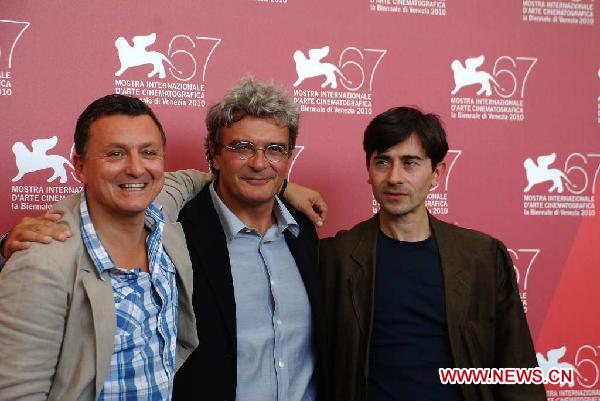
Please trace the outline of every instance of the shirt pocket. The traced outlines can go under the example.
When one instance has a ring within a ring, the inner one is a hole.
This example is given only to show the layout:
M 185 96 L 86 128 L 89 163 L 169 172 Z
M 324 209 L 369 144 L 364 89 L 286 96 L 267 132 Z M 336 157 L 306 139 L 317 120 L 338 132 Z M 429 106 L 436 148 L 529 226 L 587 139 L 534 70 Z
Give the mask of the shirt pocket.
M 115 343 L 114 352 L 117 352 L 135 348 L 139 340 L 143 338 L 142 328 L 144 327 L 143 322 L 147 325 L 147 319 L 150 317 L 147 310 L 144 309 L 143 300 L 142 296 L 133 289 L 128 287 L 122 287 L 114 296 L 115 302 L 116 322 Z

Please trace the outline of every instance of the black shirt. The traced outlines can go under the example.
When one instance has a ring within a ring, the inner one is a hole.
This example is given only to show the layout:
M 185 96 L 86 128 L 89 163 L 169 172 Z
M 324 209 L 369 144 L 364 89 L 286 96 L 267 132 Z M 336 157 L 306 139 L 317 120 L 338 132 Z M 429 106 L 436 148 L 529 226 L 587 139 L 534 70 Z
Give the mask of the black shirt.
M 462 399 L 458 385 L 441 385 L 438 374 L 438 367 L 454 367 L 449 345 L 446 322 L 443 280 L 438 248 L 433 236 L 421 242 L 408 242 L 398 241 L 388 237 L 380 231 L 377 242 L 374 311 L 374 320 L 370 352 L 369 401 L 399 400 L 414 401 L 457 401 Z

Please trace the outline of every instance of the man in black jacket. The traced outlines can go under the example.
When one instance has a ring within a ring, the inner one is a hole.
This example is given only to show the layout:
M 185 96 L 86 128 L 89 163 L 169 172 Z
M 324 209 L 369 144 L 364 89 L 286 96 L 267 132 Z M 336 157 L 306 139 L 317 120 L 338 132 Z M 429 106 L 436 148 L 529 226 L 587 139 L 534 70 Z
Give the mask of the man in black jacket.
M 278 87 L 258 83 L 247 77 L 229 91 L 220 102 L 210 108 L 206 120 L 208 134 L 205 145 L 210 166 L 216 176 L 216 180 L 189 202 L 179 215 L 186 237 L 194 270 L 193 302 L 200 344 L 176 375 L 173 400 L 187 400 L 193 394 L 204 400 L 320 400 L 325 398 L 325 370 L 322 355 L 324 344 L 321 298 L 317 268 L 318 239 L 314 227 L 306 217 L 289 209 L 276 196 L 282 186 L 290 154 L 297 136 L 299 114 L 296 106 Z

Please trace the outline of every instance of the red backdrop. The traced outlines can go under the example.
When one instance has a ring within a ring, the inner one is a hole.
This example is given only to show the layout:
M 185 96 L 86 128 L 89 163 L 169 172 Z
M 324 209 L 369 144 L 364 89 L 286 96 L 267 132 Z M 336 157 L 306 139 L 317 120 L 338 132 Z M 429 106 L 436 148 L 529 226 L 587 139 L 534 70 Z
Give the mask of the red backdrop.
M 38 214 L 63 196 L 79 189 L 69 162 L 75 118 L 92 99 L 114 92 L 137 95 L 153 106 L 168 134 L 167 169 L 207 167 L 203 152 L 205 111 L 245 73 L 286 86 L 303 109 L 298 145 L 290 174 L 293 181 L 319 189 L 330 203 L 330 216 L 320 235 L 327 236 L 367 218 L 376 210 L 368 183 L 361 144 L 363 129 L 373 116 L 395 105 L 415 105 L 440 115 L 445 122 L 450 142 L 447 177 L 429 196 L 430 210 L 441 218 L 500 237 L 511 250 L 527 315 L 539 355 L 551 365 L 566 362 L 578 368 L 575 387 L 547 387 L 550 398 L 573 399 L 600 395 L 599 250 L 600 228 L 595 191 L 600 189 L 600 30 L 595 0 L 513 1 L 471 0 L 451 1 L 407 0 L 264 0 L 149 2 L 136 1 L 58 2 L 3 0 L 0 9 L 0 108 L 2 127 L 0 169 L 6 173 L 0 181 L 0 230 L 5 231 L 24 215 Z

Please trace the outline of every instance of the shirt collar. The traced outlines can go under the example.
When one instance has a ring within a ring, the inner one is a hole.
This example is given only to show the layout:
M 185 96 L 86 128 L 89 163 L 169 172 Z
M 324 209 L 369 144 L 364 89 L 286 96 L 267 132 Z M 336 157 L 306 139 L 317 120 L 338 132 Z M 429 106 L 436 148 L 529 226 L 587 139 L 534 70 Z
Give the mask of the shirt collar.
M 104 271 L 112 268 L 117 267 L 105 248 L 97 234 L 90 217 L 85 191 L 82 191 L 80 201 L 80 228 L 85 246 L 96 267 L 100 277 Z M 148 238 L 157 235 L 162 236 L 162 232 L 164 225 L 164 217 L 161 205 L 153 201 L 145 210 L 145 225 L 150 231 Z
M 215 208 L 220 220 L 228 243 L 232 241 L 236 234 L 241 231 L 254 228 L 246 226 L 224 203 L 214 189 L 215 181 L 213 181 L 208 188 Z M 287 229 L 296 237 L 298 236 L 300 231 L 299 226 L 289 211 L 278 197 L 275 197 L 275 201 L 273 211 L 278 229 L 281 232 Z

